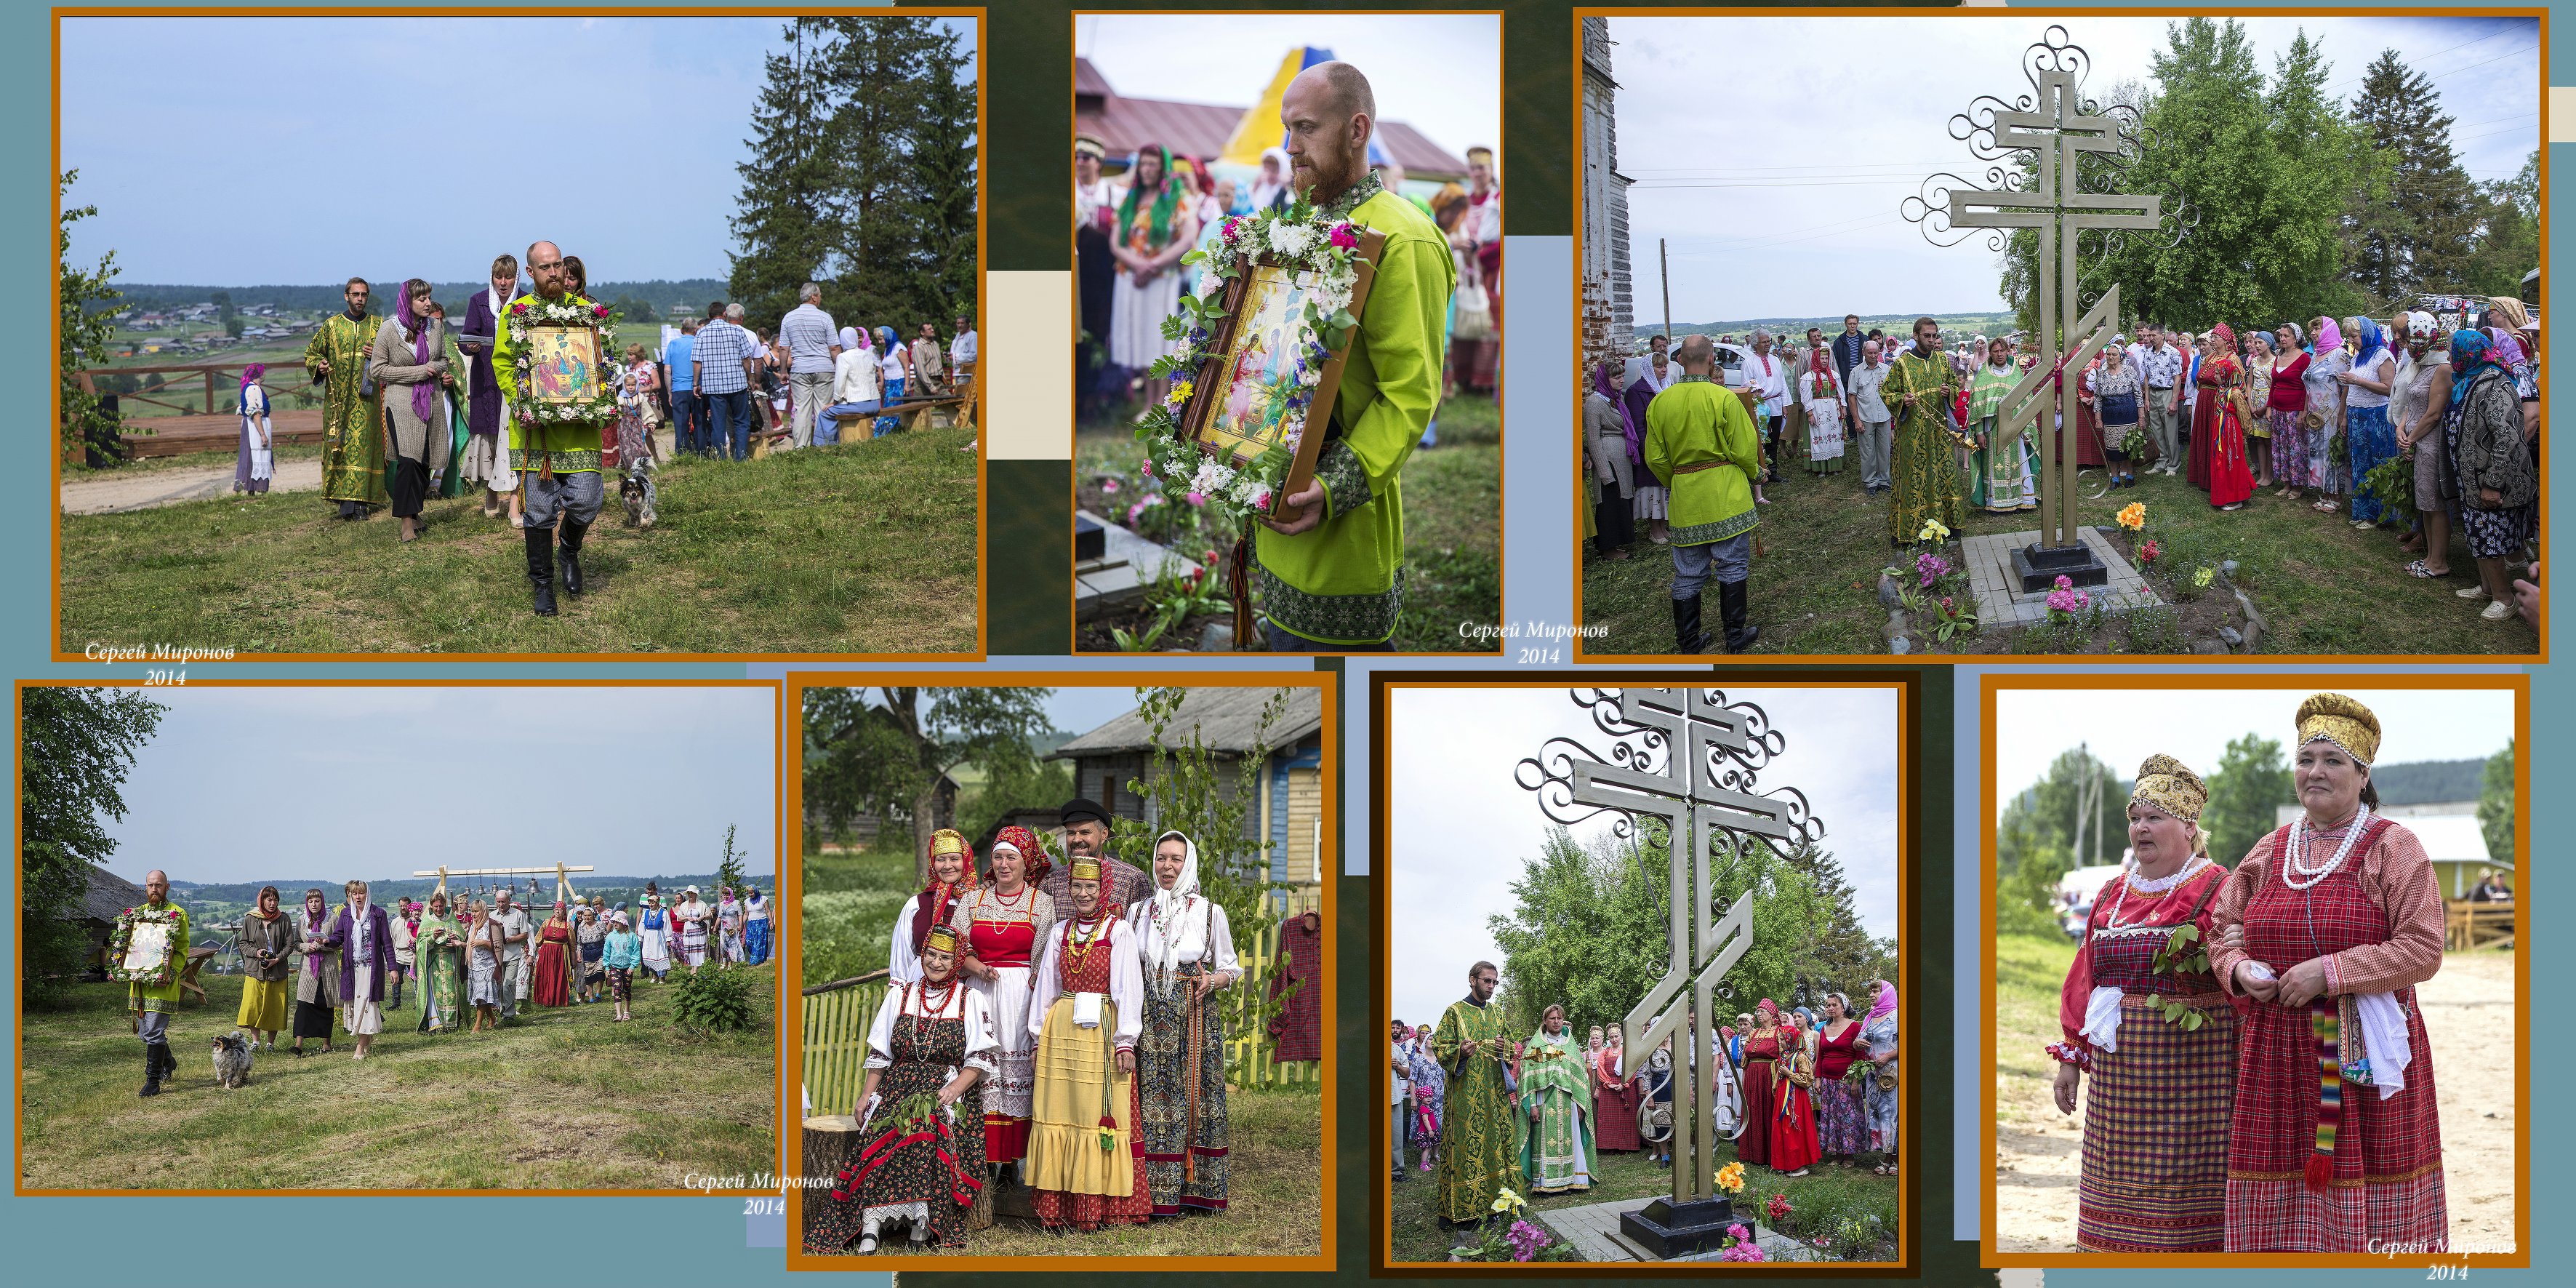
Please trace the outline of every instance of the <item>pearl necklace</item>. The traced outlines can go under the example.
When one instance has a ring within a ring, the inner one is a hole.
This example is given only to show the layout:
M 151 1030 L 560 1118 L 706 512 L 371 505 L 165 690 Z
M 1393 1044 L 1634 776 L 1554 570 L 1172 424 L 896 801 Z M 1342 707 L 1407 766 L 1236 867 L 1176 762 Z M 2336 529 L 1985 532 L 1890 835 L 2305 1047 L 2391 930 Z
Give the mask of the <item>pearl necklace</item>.
M 2308 830 L 2304 814 L 2291 825 L 2288 844 L 2289 852 L 2283 872 L 2284 884 L 2291 888 L 2304 891 L 2317 885 L 2343 865 L 2362 833 L 2371 813 L 2368 805 L 2362 805 L 2350 823 L 2345 836 L 2331 858 L 2323 866 L 2311 867 L 2305 863 Z
M 2141 920 L 2124 922 L 2120 914 L 2131 891 L 2151 896 L 2148 908 L 2152 908 L 2156 897 L 2176 888 L 2212 861 L 2203 856 L 2194 855 L 2181 869 L 2166 877 L 2150 879 L 2134 876 L 2134 870 L 2124 875 L 2122 887 L 2110 910 L 2106 929 L 2113 931 L 2124 930 L 2145 924 L 2146 911 L 2142 909 Z

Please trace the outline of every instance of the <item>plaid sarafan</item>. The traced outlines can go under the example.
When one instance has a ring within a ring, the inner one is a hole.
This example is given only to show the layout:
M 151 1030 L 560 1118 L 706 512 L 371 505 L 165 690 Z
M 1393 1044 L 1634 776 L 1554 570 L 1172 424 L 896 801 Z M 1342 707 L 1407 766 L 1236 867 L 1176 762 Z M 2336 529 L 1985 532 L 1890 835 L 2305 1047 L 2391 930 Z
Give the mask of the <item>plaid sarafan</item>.
M 2447 1218 L 2432 1054 L 2412 987 L 2397 990 L 2412 1053 L 2403 1089 L 2383 1099 L 2375 1086 L 2343 1086 L 2329 1183 L 2314 1190 L 2305 1181 L 2306 1162 L 2316 1148 L 2320 1097 L 2318 1040 L 2309 1009 L 2254 1002 L 2241 1034 L 2228 1158 L 2226 1251 L 2366 1253 L 2395 1244 L 2433 1252 L 2447 1246 Z M 2366 894 L 2352 860 L 2304 892 L 2286 885 L 2279 855 L 2287 840 L 2285 828 L 2265 846 L 2272 856 L 2243 917 L 2247 952 L 2281 975 L 2300 961 L 2389 940 L 2389 913 Z M 2309 863 L 2323 863 L 2343 838 L 2339 831 L 2311 837 Z M 2355 847 L 2355 858 L 2387 841 L 2386 820 L 2373 820 L 2374 834 Z
M 2123 997 L 2116 1052 L 2094 1050 L 2083 1132 L 2077 1240 L 2088 1251 L 2141 1253 L 2214 1252 L 2222 1250 L 2230 1123 L 2235 1081 L 2236 1015 L 2225 1000 L 2213 994 L 2187 998 L 2205 1018 L 2197 1030 L 2167 1022 L 2157 999 L 2139 994 Z

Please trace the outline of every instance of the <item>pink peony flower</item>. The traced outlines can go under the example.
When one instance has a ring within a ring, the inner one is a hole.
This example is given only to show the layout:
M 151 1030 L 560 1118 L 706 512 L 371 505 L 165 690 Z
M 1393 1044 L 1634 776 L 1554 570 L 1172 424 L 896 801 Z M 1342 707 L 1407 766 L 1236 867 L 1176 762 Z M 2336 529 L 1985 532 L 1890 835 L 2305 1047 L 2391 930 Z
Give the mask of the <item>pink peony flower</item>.
M 1140 464 L 1140 473 L 1146 477 L 1155 477 L 1155 469 L 1153 461 L 1149 457 Z
M 1195 491 L 1186 493 L 1185 498 L 1189 504 L 1195 507 L 1204 507 L 1206 500 L 1205 494 Z
M 1329 240 L 1332 245 L 1347 250 L 1356 248 L 1359 240 L 1355 230 L 1351 224 L 1346 221 L 1334 226 L 1330 231 Z
M 1739 1223 L 1730 1225 L 1727 1232 L 1730 1236 L 1738 1240 L 1749 1239 L 1751 1235 L 1745 1226 Z
M 522 300 L 513 305 L 511 310 L 514 315 L 525 315 L 529 310 L 529 306 L 526 301 Z
M 1228 243 L 1233 243 L 1238 237 L 1242 219 L 1235 217 L 1229 217 L 1224 222 L 1221 228 L 1221 238 Z
M 1249 502 L 1254 509 L 1265 510 L 1270 506 L 1273 493 L 1272 489 L 1266 485 L 1257 485 L 1254 490 Z

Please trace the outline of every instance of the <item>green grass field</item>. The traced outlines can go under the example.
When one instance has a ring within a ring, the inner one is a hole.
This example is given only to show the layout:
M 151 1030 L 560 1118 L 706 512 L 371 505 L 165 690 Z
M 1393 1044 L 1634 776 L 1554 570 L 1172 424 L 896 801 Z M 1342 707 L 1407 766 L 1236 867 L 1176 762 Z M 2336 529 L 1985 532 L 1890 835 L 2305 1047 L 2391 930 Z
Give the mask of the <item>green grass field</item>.
M 2452 578 L 2422 581 L 2403 571 L 2412 556 L 2398 549 L 2393 532 L 2355 530 L 2343 519 L 2260 491 L 2243 511 L 2219 512 L 2178 476 L 2144 475 L 2139 486 L 2077 501 L 2077 522 L 2111 529 L 2115 512 L 2134 500 L 2147 505 L 2150 535 L 2172 533 L 2241 561 L 2235 578 L 2270 624 L 2260 646 L 2265 654 L 2471 654 L 2536 652 L 2536 636 L 2518 617 L 2491 623 L 2478 617 L 2484 601 L 2462 601 L 2451 592 L 2474 582 L 2474 564 L 2455 541 Z M 1751 621 L 1763 629 L 1753 653 L 1832 654 L 1885 653 L 1884 612 L 1875 596 L 1878 571 L 1895 560 L 1887 530 L 1887 498 L 1863 493 L 1855 459 L 1838 475 L 1810 476 L 1792 456 L 1766 491 L 1750 593 Z M 1646 543 L 1642 524 L 1631 559 L 1604 561 L 1584 545 L 1581 612 L 1587 625 L 1608 627 L 1608 634 L 1585 643 L 1586 654 L 1655 653 L 1672 649 L 1669 550 Z M 1971 513 L 1958 536 L 2036 529 L 2037 516 Z M 1954 652 L 2001 652 L 2009 640 L 1992 629 L 1949 647 Z M 2082 475 L 2081 491 L 2099 491 L 2104 478 L 2098 469 Z M 1918 631 L 1917 650 L 1943 651 Z
M 1404 468 L 1406 559 L 1405 602 L 1392 643 L 1398 651 L 1466 652 L 1475 648 L 1457 634 L 1460 623 L 1496 623 L 1501 609 L 1501 423 L 1499 405 L 1490 397 L 1461 396 L 1442 403 L 1438 415 L 1438 446 L 1416 451 Z M 1105 505 L 1095 480 L 1106 473 L 1133 480 L 1142 457 L 1124 415 L 1083 422 L 1076 445 L 1077 505 L 1109 518 L 1123 513 L 1124 506 Z M 1195 642 L 1197 622 L 1166 640 L 1166 644 Z M 1185 550 L 1208 543 L 1200 539 L 1178 543 Z M 1113 647 L 1084 640 L 1084 649 Z
M 2047 1086 L 2056 1076 L 2056 1063 L 2043 1052 L 2046 1045 L 2063 1039 L 2059 1018 L 2060 994 L 2077 949 L 2076 941 L 2065 937 L 2007 933 L 1996 936 L 1995 961 L 1996 1014 L 1994 1020 L 1996 1049 L 1993 1073 L 1998 1086 L 2008 1081 Z M 2016 1125 L 2024 1121 L 2025 1106 L 2014 1097 L 1997 1095 L 1997 1112 L 2000 1125 Z
M 970 429 L 947 427 L 739 462 L 673 460 L 659 473 L 659 526 L 649 531 L 625 527 L 613 479 L 584 553 L 588 591 L 551 620 L 532 616 L 520 532 L 481 514 L 476 499 L 432 500 L 422 540 L 403 546 L 387 513 L 358 524 L 337 521 L 317 493 L 210 499 L 132 513 L 63 518 L 61 648 L 77 654 L 91 641 L 151 642 L 263 652 L 502 653 L 790 652 L 794 653 L 972 652 L 977 638 L 977 478 Z
M 1744 1190 L 1733 1198 L 1739 1210 L 1758 1213 L 1773 1193 L 1785 1194 L 1795 1209 L 1788 1230 L 1827 1224 L 1840 1215 L 1877 1213 L 1890 1231 L 1896 1230 L 1899 1179 L 1870 1172 L 1882 1156 L 1864 1153 L 1860 1167 L 1838 1162 L 1818 1164 L 1808 1177 L 1790 1179 L 1759 1165 L 1747 1165 Z M 1439 1225 L 1437 1172 L 1423 1173 L 1409 1147 L 1412 1180 L 1393 1185 L 1392 1260 L 1446 1262 L 1451 1248 L 1473 1242 L 1473 1231 L 1443 1228 Z M 1644 1152 L 1598 1152 L 1599 1172 L 1591 1189 L 1582 1192 L 1539 1196 L 1529 1200 L 1529 1209 L 1543 1225 L 1548 1211 L 1671 1193 L 1670 1169 L 1652 1163 Z M 1715 1161 L 1718 1167 L 1735 1160 L 1734 1143 L 1721 1141 Z
M 172 1189 L 680 1189 L 691 1174 L 729 1178 L 776 1170 L 777 1057 L 774 1028 L 703 1037 L 671 1023 L 672 985 L 637 982 L 633 1023 L 615 1024 L 609 1003 L 529 1010 L 499 1033 L 420 1036 L 417 994 L 409 991 L 365 1062 L 353 1061 L 345 1035 L 335 1055 L 259 1051 L 248 1086 L 227 1091 L 214 1082 L 208 1042 L 234 1028 L 242 982 L 238 976 L 208 976 L 206 1005 L 185 1007 L 169 1025 L 178 1071 L 158 1098 L 140 1098 L 142 1054 L 128 1021 L 125 985 L 83 984 L 67 1009 L 27 1012 L 22 1024 L 20 1185 L 27 1188 Z M 757 1000 L 764 1018 L 773 1014 L 774 974 L 762 968 Z
M 887 968 L 893 921 L 900 907 L 915 893 L 913 859 L 898 851 L 853 851 L 826 855 L 809 852 L 803 856 L 800 925 L 801 986 L 808 987 Z

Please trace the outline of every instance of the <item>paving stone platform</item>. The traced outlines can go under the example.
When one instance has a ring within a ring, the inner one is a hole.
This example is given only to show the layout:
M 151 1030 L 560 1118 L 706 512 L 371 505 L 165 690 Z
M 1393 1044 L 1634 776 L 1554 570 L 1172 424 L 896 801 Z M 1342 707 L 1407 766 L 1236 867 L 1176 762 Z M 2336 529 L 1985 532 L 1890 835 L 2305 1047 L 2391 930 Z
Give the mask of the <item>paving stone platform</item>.
M 2048 614 L 2047 591 L 2025 594 L 2019 592 L 2019 581 L 2012 568 L 2012 552 L 2038 541 L 2037 530 L 2014 533 L 1973 536 L 1962 541 L 1962 555 L 1974 594 L 1980 627 L 2020 628 L 2044 623 Z M 2076 529 L 2079 538 L 2110 571 L 2110 581 L 2105 585 L 2086 590 L 2107 613 L 2118 614 L 2134 608 L 2161 606 L 2164 602 L 2098 528 L 2087 526 Z
M 1654 1199 L 1650 1196 L 1533 1213 L 1561 1237 L 1574 1244 L 1583 1260 L 1591 1262 L 1656 1262 L 1651 1252 L 1631 1240 L 1619 1230 L 1620 1215 L 1646 1207 Z M 1769 1261 L 1808 1261 L 1825 1259 L 1822 1253 L 1754 1221 L 1747 1221 Z M 1678 1261 L 1717 1261 L 1722 1253 L 1714 1250 L 1674 1259 Z

